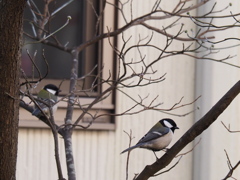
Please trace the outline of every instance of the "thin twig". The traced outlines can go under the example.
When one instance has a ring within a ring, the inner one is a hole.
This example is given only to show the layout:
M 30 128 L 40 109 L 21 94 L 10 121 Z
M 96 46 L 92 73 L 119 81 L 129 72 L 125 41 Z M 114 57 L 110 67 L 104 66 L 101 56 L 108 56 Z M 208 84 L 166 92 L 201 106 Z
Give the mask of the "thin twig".
M 129 172 L 128 174 L 129 169 L 129 165 L 130 153 L 132 151 L 128 151 L 127 155 L 126 168 L 126 180 L 128 180 L 128 176 Z M 129 148 L 131 145 L 132 139 L 135 137 L 132 137 L 132 130 L 130 130 L 130 133 L 127 133 L 125 130 L 124 133 L 126 133 L 128 135 L 129 139 Z
M 153 175 L 153 177 L 155 177 L 170 171 L 171 170 L 175 167 L 176 167 L 176 166 L 180 161 L 182 157 L 182 155 L 181 155 L 177 162 L 172 166 L 168 169 L 159 173 Z
M 240 131 L 234 131 L 230 130 L 230 125 L 229 123 L 228 128 L 221 120 L 221 122 L 223 125 L 228 131 L 228 132 L 233 133 L 239 133 Z
M 200 143 L 201 139 L 201 137 L 198 141 L 189 151 L 176 155 L 175 158 L 179 156 L 182 156 L 187 154 L 193 151 L 196 146 Z

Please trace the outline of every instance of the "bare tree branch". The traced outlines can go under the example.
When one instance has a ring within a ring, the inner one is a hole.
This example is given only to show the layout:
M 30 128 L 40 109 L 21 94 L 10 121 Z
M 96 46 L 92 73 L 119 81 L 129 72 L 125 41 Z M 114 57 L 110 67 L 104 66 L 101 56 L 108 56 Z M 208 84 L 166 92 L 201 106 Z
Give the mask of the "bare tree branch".
M 168 169 L 162 172 L 158 173 L 152 176 L 154 176 L 155 177 L 170 171 L 171 170 L 175 167 L 176 167 L 176 166 L 180 161 L 183 156 L 181 155 L 180 157 L 175 164 Z
M 227 162 L 229 166 L 229 171 L 227 175 L 225 175 L 227 176 L 222 179 L 224 180 L 228 180 L 226 179 L 231 178 L 236 179 L 232 177 L 232 175 L 235 169 L 240 165 L 240 161 L 239 161 L 234 165 L 236 166 L 232 166 L 230 159 L 226 150 L 224 150 L 227 158 Z

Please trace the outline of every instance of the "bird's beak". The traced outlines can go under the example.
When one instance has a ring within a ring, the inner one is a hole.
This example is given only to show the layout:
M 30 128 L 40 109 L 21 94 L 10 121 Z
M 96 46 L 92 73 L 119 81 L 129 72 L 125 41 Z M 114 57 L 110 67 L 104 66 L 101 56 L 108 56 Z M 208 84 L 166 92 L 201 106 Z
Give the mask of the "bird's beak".
M 175 129 L 179 129 L 179 127 L 175 127 Z

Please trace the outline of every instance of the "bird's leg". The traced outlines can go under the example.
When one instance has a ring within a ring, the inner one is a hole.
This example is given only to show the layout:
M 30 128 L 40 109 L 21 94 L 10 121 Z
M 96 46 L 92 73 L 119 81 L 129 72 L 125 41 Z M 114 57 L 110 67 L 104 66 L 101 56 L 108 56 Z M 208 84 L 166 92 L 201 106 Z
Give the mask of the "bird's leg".
M 164 148 L 160 150 L 164 151 L 166 154 L 169 149 L 170 148 L 168 148 Z M 157 161 L 159 159 L 156 154 L 155 151 L 152 150 L 152 151 L 154 154 L 156 158 Z
M 157 161 L 159 159 L 156 154 L 155 151 L 152 151 L 154 154 L 156 158 Z

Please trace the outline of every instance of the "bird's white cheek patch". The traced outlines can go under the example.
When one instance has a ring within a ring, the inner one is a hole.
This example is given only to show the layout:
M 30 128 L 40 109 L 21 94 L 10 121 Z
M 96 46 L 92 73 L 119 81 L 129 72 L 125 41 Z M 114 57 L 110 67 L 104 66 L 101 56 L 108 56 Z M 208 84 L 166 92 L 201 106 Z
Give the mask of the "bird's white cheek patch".
M 170 129 L 171 127 L 172 129 L 173 125 L 169 123 L 169 122 L 165 120 L 164 122 L 165 126 L 169 127 Z
M 51 89 L 47 89 L 47 91 L 55 95 L 56 93 L 56 91 Z

